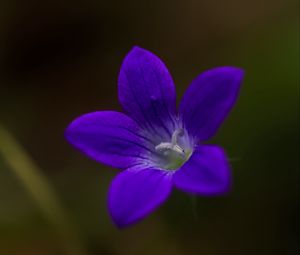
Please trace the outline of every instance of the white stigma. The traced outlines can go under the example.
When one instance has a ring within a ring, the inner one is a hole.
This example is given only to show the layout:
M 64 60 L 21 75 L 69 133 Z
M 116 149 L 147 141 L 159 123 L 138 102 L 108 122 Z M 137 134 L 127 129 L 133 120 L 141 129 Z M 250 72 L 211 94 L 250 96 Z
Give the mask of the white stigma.
M 163 153 L 164 155 L 168 155 L 172 152 L 174 152 L 178 154 L 184 158 L 186 155 L 184 149 L 181 148 L 177 143 L 178 138 L 179 136 L 183 136 L 184 132 L 183 129 L 176 129 L 172 135 L 171 142 L 163 142 L 156 146 L 155 149 L 156 150 Z

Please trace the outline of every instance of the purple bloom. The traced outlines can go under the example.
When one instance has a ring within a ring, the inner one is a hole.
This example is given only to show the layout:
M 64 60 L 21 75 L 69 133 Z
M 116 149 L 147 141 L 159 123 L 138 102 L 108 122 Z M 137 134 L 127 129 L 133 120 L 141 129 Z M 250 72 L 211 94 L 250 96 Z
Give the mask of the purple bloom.
M 152 53 L 138 47 L 134 47 L 125 58 L 121 68 L 118 81 L 118 88 L 119 100 L 126 114 L 113 111 L 102 111 L 85 114 L 74 120 L 66 130 L 66 136 L 69 142 L 90 157 L 100 162 L 124 170 L 112 182 L 108 197 L 108 205 L 111 216 L 118 227 L 124 227 L 144 218 L 166 200 L 174 186 L 179 189 L 191 193 L 206 196 L 221 195 L 229 191 L 231 184 L 231 177 L 230 168 L 223 149 L 214 145 L 207 145 L 203 143 L 214 135 L 233 106 L 236 100 L 244 73 L 241 69 L 233 67 L 222 67 L 213 69 L 200 74 L 191 84 L 185 94 L 177 111 L 176 102 L 175 87 L 171 76 L 162 61 Z

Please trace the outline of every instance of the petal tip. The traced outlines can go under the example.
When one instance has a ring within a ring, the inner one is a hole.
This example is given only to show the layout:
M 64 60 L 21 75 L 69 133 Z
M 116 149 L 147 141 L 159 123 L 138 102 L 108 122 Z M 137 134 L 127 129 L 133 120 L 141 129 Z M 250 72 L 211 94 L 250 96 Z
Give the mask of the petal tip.
M 121 219 L 115 217 L 110 213 L 112 221 L 116 228 L 117 228 L 121 230 L 128 228 L 132 226 L 141 220 L 137 220 L 131 221 L 123 218 Z
M 130 55 L 136 53 L 136 54 L 141 53 L 145 53 L 149 52 L 145 49 L 139 46 L 136 45 L 132 47 L 130 51 L 129 51 L 127 55 Z
M 107 208 L 108 206 L 108 211 L 113 223 L 117 228 L 121 230 L 129 227 L 133 225 L 141 220 L 140 218 L 132 219 L 131 219 L 130 215 L 119 215 L 113 207 L 112 202 L 109 197 Z
M 245 74 L 245 70 L 243 68 L 231 66 L 226 66 L 222 67 L 219 67 L 212 70 L 218 71 L 224 74 L 230 75 L 230 76 L 234 77 L 239 80 L 242 80 Z
M 131 50 L 131 51 L 134 50 L 142 50 L 144 49 L 137 45 L 134 45 Z
M 76 120 L 76 119 L 74 120 L 70 123 L 68 124 L 63 133 L 63 135 L 66 140 L 67 141 L 71 144 L 73 144 L 72 141 L 72 133 L 74 125 L 74 123 Z
M 146 57 L 147 59 L 152 58 L 157 58 L 158 60 L 158 57 L 152 52 L 148 50 L 137 45 L 133 46 L 132 48 L 128 53 L 126 57 L 130 56 L 134 58 L 139 57 Z
M 116 218 L 110 213 L 110 214 L 112 221 L 116 228 L 121 229 L 119 230 L 125 229 L 125 228 L 130 226 L 132 224 L 129 224 L 120 220 Z

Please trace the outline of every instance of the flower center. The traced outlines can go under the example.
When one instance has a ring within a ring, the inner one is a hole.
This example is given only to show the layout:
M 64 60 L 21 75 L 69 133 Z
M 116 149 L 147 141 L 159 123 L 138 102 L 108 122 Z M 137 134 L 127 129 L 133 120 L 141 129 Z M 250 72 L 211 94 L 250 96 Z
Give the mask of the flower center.
M 185 163 L 191 154 L 191 151 L 189 150 L 184 149 L 183 147 L 178 144 L 179 137 L 181 137 L 185 134 L 183 129 L 176 129 L 172 135 L 171 142 L 163 142 L 159 144 L 155 147 L 155 150 L 162 154 L 164 158 L 164 160 L 162 164 L 164 169 L 171 170 L 175 170 Z

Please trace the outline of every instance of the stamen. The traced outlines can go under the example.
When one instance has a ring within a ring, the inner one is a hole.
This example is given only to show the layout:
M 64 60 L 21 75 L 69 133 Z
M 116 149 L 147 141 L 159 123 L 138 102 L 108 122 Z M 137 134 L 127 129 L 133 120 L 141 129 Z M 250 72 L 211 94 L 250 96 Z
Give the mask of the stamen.
M 176 129 L 172 135 L 171 142 L 163 142 L 156 146 L 155 148 L 156 150 L 161 152 L 165 155 L 167 155 L 172 151 L 178 154 L 182 157 L 185 158 L 186 155 L 184 149 L 183 149 L 177 144 L 179 135 L 180 136 L 183 136 L 184 132 L 183 129 L 178 129 L 177 131 Z
M 173 145 L 177 144 L 177 140 L 178 136 L 183 136 L 184 132 L 183 129 L 178 129 L 177 131 L 176 129 L 172 135 L 172 140 L 171 140 Z

